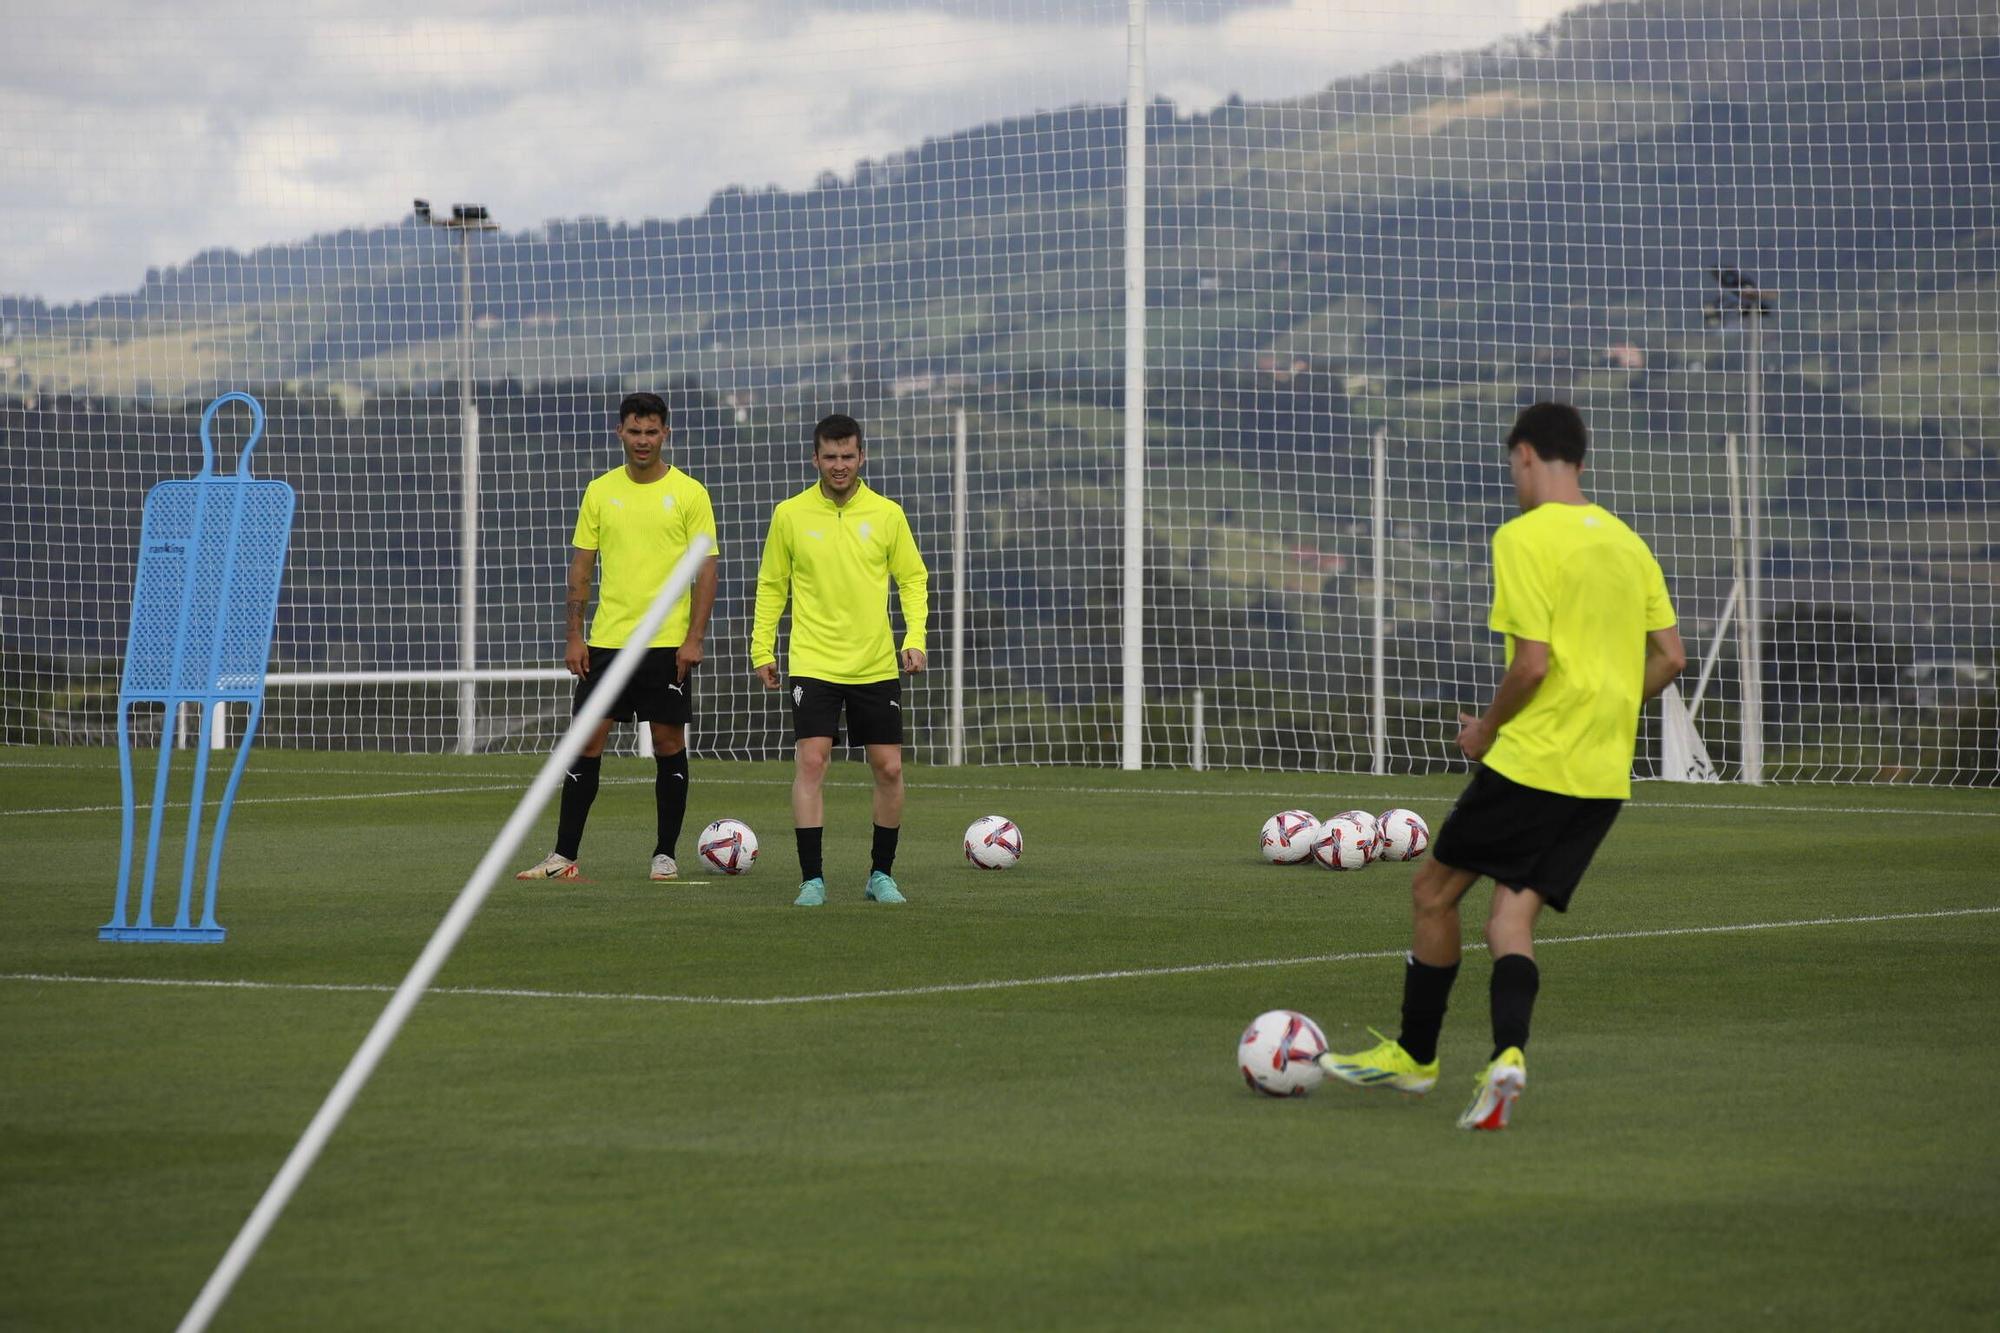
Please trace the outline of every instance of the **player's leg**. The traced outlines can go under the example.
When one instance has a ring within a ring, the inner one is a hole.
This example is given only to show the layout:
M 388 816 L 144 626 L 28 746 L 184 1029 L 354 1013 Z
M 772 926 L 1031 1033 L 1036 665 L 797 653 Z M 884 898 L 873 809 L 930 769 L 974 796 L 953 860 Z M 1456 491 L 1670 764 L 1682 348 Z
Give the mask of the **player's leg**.
M 657 673 L 650 673 L 639 716 L 649 722 L 655 758 L 656 844 L 649 877 L 656 882 L 677 879 L 677 843 L 684 824 L 689 797 L 690 771 L 686 747 L 686 727 L 691 722 L 695 672 L 680 679 L 676 647 L 664 647 L 648 653 L 647 667 L 657 666 Z
M 656 881 L 677 879 L 677 842 L 683 828 L 689 799 L 690 769 L 686 748 L 686 727 L 683 723 L 650 722 L 656 765 L 655 797 L 656 801 L 656 844 L 650 878 Z
M 873 775 L 871 868 L 863 896 L 873 902 L 895 904 L 907 901 L 892 874 L 899 837 L 905 795 L 902 751 L 903 731 L 900 702 L 902 679 L 894 679 L 847 687 L 847 712 L 852 740 L 863 746 Z
M 580 874 L 576 864 L 587 818 L 600 786 L 601 759 L 614 725 L 610 718 L 603 719 L 586 742 L 581 753 L 566 772 L 560 798 L 557 837 L 553 853 L 537 864 L 517 874 L 516 879 L 577 879 Z
M 1401 1031 L 1393 1040 L 1370 1028 L 1379 1043 L 1370 1049 L 1348 1053 L 1324 1052 L 1316 1060 L 1327 1074 L 1356 1086 L 1388 1088 L 1418 1095 L 1430 1091 L 1440 1072 L 1435 1052 L 1451 989 L 1458 971 L 1458 904 L 1479 874 L 1432 860 L 1420 863 L 1412 878 L 1413 948 L 1406 956 Z
M 1532 952 L 1534 924 L 1544 901 L 1535 891 L 1497 883 L 1484 932 L 1493 958 L 1490 986 L 1491 1019 L 1494 1045 L 1488 1064 L 1476 1080 L 1472 1098 L 1458 1120 L 1460 1129 L 1504 1130 L 1526 1082 L 1525 1051 L 1534 1000 L 1539 986 L 1539 974 Z
M 1493 962 L 1490 990 L 1493 1041 L 1492 1060 L 1510 1049 L 1526 1049 L 1534 1002 L 1539 988 L 1539 974 L 1533 951 L 1533 931 L 1544 901 L 1535 890 L 1496 884 L 1485 931 Z
M 838 687 L 824 681 L 792 676 L 789 693 L 793 706 L 795 745 L 795 770 L 791 798 L 802 883 L 794 905 L 815 906 L 824 904 L 823 849 L 824 815 L 823 787 L 833 747 L 838 738 L 842 698 Z
M 792 803 L 801 885 L 795 905 L 816 906 L 824 903 L 823 840 L 824 826 L 823 783 L 830 764 L 833 737 L 801 737 L 795 744 L 795 774 L 792 789 Z
M 1534 1004 L 1539 990 L 1539 969 L 1533 955 L 1533 929 L 1544 906 L 1565 912 L 1575 890 L 1621 808 L 1621 802 L 1540 793 L 1537 800 L 1551 813 L 1532 822 L 1544 832 L 1541 851 L 1526 872 L 1497 883 L 1485 933 L 1494 959 L 1490 990 L 1494 1049 L 1488 1065 L 1476 1081 L 1473 1097 L 1457 1123 L 1466 1130 L 1503 1130 L 1526 1083 L 1525 1054 Z
M 901 745 L 875 744 L 865 748 L 874 779 L 871 866 L 865 896 L 872 901 L 898 903 L 906 901 L 893 878 L 893 866 L 898 844 L 904 797 Z
M 1479 877 L 1479 872 L 1444 863 L 1434 858 L 1420 863 L 1412 878 L 1412 946 L 1406 958 L 1401 1030 L 1397 1041 L 1418 1065 L 1429 1066 L 1435 1063 L 1438 1039 L 1461 962 L 1460 900 Z

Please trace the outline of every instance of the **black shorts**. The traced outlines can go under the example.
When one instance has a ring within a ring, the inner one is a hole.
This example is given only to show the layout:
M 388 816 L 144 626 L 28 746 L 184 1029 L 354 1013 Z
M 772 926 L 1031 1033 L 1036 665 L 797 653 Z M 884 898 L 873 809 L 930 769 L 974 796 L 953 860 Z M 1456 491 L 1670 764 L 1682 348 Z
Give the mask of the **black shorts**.
M 793 705 L 795 740 L 830 736 L 837 744 L 840 738 L 839 717 L 844 703 L 850 739 L 852 745 L 900 745 L 904 741 L 901 707 L 902 678 L 859 684 L 845 684 L 795 676 L 789 680 L 789 696 Z
M 692 695 L 695 673 L 691 670 L 685 682 L 678 681 L 677 646 L 649 648 L 606 717 L 622 723 L 635 720 L 685 725 L 692 721 Z M 618 649 L 589 646 L 589 673 L 575 685 L 572 713 L 579 711 L 599 679 L 603 677 Z
M 1622 800 L 1574 797 L 1524 786 L 1482 765 L 1475 773 L 1439 831 L 1432 854 L 1441 864 L 1483 874 L 1512 889 L 1531 889 L 1557 911 L 1565 911 L 1578 883 L 1622 808 Z

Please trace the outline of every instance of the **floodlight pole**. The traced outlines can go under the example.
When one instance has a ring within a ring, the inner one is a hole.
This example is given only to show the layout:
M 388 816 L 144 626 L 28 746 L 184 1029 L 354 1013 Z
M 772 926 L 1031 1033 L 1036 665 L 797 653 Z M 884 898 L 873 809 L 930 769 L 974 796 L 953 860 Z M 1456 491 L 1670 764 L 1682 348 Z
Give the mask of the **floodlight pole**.
M 477 667 L 479 492 L 479 418 L 473 391 L 471 335 L 473 308 L 471 233 L 498 230 L 485 205 L 453 204 L 450 218 L 434 217 L 427 201 L 416 200 L 416 216 L 427 224 L 456 232 L 461 268 L 459 334 L 461 434 L 461 474 L 459 640 L 459 671 L 469 673 Z M 457 753 L 470 755 L 476 747 L 477 684 L 468 678 L 460 682 Z
M 1761 786 L 1763 774 L 1761 529 L 1761 455 L 1762 387 L 1761 354 L 1764 320 L 1773 312 L 1773 296 L 1736 268 L 1710 269 L 1718 292 L 1706 300 L 1703 312 L 1708 323 L 1719 326 L 1731 315 L 1738 317 L 1747 338 L 1747 419 L 1744 442 L 1741 534 L 1738 583 L 1742 598 L 1738 625 L 1741 674 L 1739 720 L 1742 782 Z M 1733 438 L 1727 449 L 1732 481 L 1731 523 L 1733 541 L 1738 527 Z

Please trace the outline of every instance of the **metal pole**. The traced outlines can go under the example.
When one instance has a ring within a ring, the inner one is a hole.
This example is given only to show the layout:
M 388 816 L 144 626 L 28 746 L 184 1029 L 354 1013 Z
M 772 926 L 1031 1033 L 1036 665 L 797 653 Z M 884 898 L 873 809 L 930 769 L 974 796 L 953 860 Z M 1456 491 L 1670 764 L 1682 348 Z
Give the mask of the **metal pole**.
M 1145 351 L 1146 347 L 1146 0 L 1128 0 L 1125 190 L 1125 300 L 1123 675 L 1122 768 L 1135 771 L 1141 767 L 1144 695 L 1143 637 L 1144 623 L 1144 488 L 1146 409 Z
M 965 668 L 965 617 L 967 562 L 968 421 L 966 411 L 961 407 L 956 411 L 952 479 L 952 579 L 950 632 L 949 739 L 948 764 L 953 767 L 962 766 L 965 760 L 965 723 L 964 700 Z
M 1747 553 L 1742 620 L 1747 654 L 1744 706 L 1745 720 L 1743 781 L 1751 785 L 1763 784 L 1762 642 L 1761 563 L 1761 470 L 1760 447 L 1761 423 L 1761 355 L 1762 327 L 1760 311 L 1754 304 L 1744 316 L 1749 338 L 1748 424 L 1745 454 L 1745 534 Z
M 1195 772 L 1205 771 L 1206 765 L 1205 696 L 1203 689 L 1197 688 L 1192 693 L 1192 711 L 1190 769 Z
M 180 1333 L 199 1333 L 206 1329 L 398 1035 L 415 1006 L 445 964 L 528 831 L 562 783 L 564 773 L 632 675 L 647 644 L 662 625 L 674 603 L 687 592 L 711 546 L 706 536 L 697 535 L 653 600 L 637 628 L 611 662 L 599 687 L 585 702 L 492 843 L 216 1266 L 178 1326 Z
M 1755 693 L 1748 684 L 1754 677 L 1753 665 L 1754 651 L 1750 640 L 1749 617 L 1739 610 L 1736 620 L 1739 663 L 1739 740 L 1741 780 L 1749 783 L 1755 733 Z M 1746 585 L 1746 561 L 1741 470 L 1738 457 L 1736 435 L 1725 434 L 1725 461 L 1728 490 L 1733 584 L 1730 601 L 1732 605 Z M 1718 640 L 1724 629 L 1718 622 Z
M 1371 531 L 1373 551 L 1372 637 L 1373 641 L 1371 729 L 1372 772 L 1377 775 L 1386 774 L 1386 587 L 1387 507 L 1386 428 L 1380 428 L 1372 437 Z
M 1697 720 L 1700 707 L 1724 642 L 1737 613 L 1736 609 L 1742 590 L 1740 581 L 1734 583 L 1716 622 L 1715 632 L 1704 655 L 1695 688 L 1687 703 L 1687 710 L 1690 721 Z M 1732 495 L 1734 486 L 1734 478 L 1732 472 Z
M 479 428 L 477 408 L 473 398 L 471 350 L 472 292 L 470 233 L 461 229 L 458 235 L 461 257 L 460 376 L 462 433 L 461 456 L 461 560 L 459 616 L 459 669 L 470 673 L 477 667 L 477 600 L 479 493 Z M 458 753 L 468 755 L 475 752 L 477 685 L 468 679 L 460 684 Z

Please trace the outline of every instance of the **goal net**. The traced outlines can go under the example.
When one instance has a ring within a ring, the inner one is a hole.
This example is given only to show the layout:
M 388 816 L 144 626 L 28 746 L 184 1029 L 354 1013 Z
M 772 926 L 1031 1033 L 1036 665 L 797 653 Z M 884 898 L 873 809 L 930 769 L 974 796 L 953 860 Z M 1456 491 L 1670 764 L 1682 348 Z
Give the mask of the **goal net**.
M 1587 488 L 1649 540 L 1665 565 L 1695 661 L 1681 691 L 1724 779 L 2000 782 L 2000 245 L 1994 227 L 2000 19 L 1972 0 L 1640 0 L 1599 6 L 1150 0 L 1138 44 L 1125 0 L 900 0 L 660 7 L 573 0 L 501 17 L 155 7 L 107 52 L 79 18 L 42 17 L 5 60 L 91 50 L 100 86 L 204 88 L 166 106 L 80 103 L 13 79 L 0 135 L 11 249 L 0 257 L 0 734 L 10 744 L 109 744 L 141 503 L 149 486 L 199 468 L 195 421 L 213 393 L 249 389 L 270 413 L 257 471 L 291 482 L 300 500 L 261 736 L 273 746 L 540 751 L 563 729 L 562 571 L 583 485 L 619 462 L 611 415 L 624 391 L 660 391 L 672 408 L 673 458 L 715 496 L 723 572 L 692 737 L 698 755 L 787 755 L 786 715 L 746 670 L 755 563 L 772 505 L 807 485 L 811 423 L 836 410 L 865 423 L 870 484 L 904 504 L 932 571 L 932 673 L 907 695 L 916 755 L 981 763 L 1117 763 L 1121 757 L 1126 414 L 1145 420 L 1144 762 L 1402 773 L 1454 767 L 1453 718 L 1490 696 L 1501 652 L 1485 626 L 1490 531 L 1513 511 L 1500 442 L 1519 407 L 1542 397 L 1577 403 L 1594 430 Z M 1146 96 L 1145 392 L 1126 376 L 1126 97 L 1135 60 Z M 965 438 L 964 566 L 954 562 L 954 443 Z M 451 205 L 475 200 L 494 226 L 452 225 Z M 963 669 L 963 731 L 948 709 L 951 671 Z M 1639 768 L 1658 771 L 1657 714 Z

